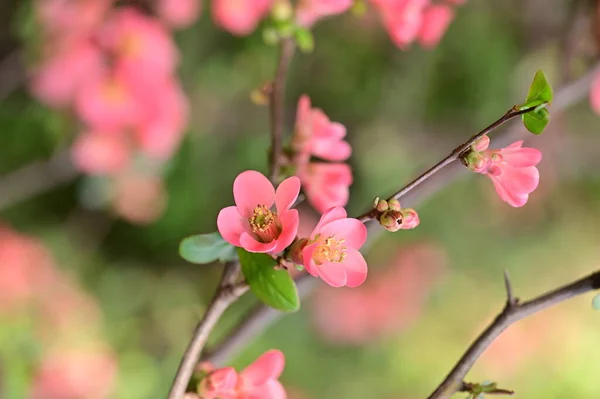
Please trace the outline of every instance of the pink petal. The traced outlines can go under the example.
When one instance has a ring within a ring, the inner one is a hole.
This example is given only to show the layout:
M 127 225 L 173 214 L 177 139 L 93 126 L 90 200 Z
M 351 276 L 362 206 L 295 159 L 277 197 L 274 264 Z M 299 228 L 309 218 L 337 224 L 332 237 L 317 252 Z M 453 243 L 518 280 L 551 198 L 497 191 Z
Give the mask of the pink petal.
M 325 139 L 314 139 L 311 144 L 312 144 L 311 151 L 314 156 L 331 161 L 344 161 L 349 158 L 352 152 L 352 148 L 348 142 L 342 140 L 331 138 Z
M 321 228 L 320 233 L 325 237 L 335 236 L 338 239 L 343 238 L 345 241 L 345 245 L 351 248 L 359 249 L 365 242 L 367 237 L 367 230 L 365 225 L 357 219 L 349 218 L 345 218 L 329 222 Z
M 247 390 L 243 390 L 242 395 L 236 399 L 286 399 L 287 395 L 285 390 L 280 382 L 275 380 L 271 380 L 266 382 L 262 386 L 253 387 Z
M 285 365 L 285 358 L 282 352 L 278 350 L 269 350 L 263 354 L 239 374 L 242 379 L 243 386 L 257 386 L 265 384 L 268 380 L 277 379 L 281 374 Z
M 289 210 L 296 200 L 299 194 L 301 186 L 300 178 L 293 176 L 284 180 L 278 187 L 275 193 L 275 199 L 276 209 L 278 213 L 282 213 L 285 211 Z
M 274 250 L 277 244 L 276 239 L 269 243 L 261 243 L 257 241 L 247 232 L 243 232 L 240 236 L 240 246 L 249 252 L 262 253 L 268 253 Z
M 333 287 L 341 287 L 347 284 L 347 276 L 346 271 L 342 263 L 336 263 L 332 262 L 330 263 L 325 263 L 317 266 L 320 278 L 329 285 Z
M 500 153 L 502 156 L 503 160 L 512 166 L 517 167 L 528 167 L 537 165 L 542 159 L 542 155 L 540 151 L 534 148 L 512 148 L 508 147 L 500 151 Z
M 241 215 L 247 218 L 251 217 L 256 206 L 263 205 L 269 208 L 274 204 L 275 189 L 269 180 L 263 175 L 257 171 L 249 170 L 239 174 L 234 181 L 233 189 L 234 199 Z
M 534 191 L 537 187 L 539 183 L 539 170 L 535 167 L 518 168 L 505 165 L 501 168 L 502 172 L 498 179 L 507 190 L 516 194 L 528 194 Z
M 342 207 L 336 207 L 332 208 L 323 213 L 318 223 L 315 227 L 312 234 L 309 236 L 312 238 L 319 233 L 321 228 L 326 224 L 331 222 L 335 220 L 346 218 L 347 214 L 346 210 Z
M 274 248 L 273 253 L 278 253 L 282 251 L 286 248 L 293 242 L 296 237 L 298 231 L 299 223 L 299 213 L 296 209 L 292 210 L 286 211 L 279 216 L 282 226 L 282 230 L 277 240 L 277 246 Z
M 347 279 L 346 286 L 351 287 L 357 287 L 364 283 L 367 277 L 367 264 L 364 258 L 361 253 L 357 250 L 353 248 L 347 248 L 346 252 L 346 256 L 343 263 L 346 271 Z
M 598 73 L 593 80 L 590 92 L 590 101 L 591 107 L 596 113 L 600 114 L 600 73 Z
M 319 245 L 319 243 L 316 243 L 305 246 L 302 251 L 302 255 L 304 263 L 305 268 L 309 274 L 315 277 L 319 277 L 319 271 L 317 266 L 312 259 L 313 254 Z
M 506 189 L 498 179 L 497 177 L 492 176 L 488 175 L 491 179 L 493 183 L 497 193 L 502 200 L 510 205 L 514 207 L 521 207 L 525 205 L 528 199 L 528 194 L 518 194 L 512 193 L 506 190 Z
M 246 231 L 246 226 L 248 223 L 247 219 L 240 215 L 238 208 L 234 206 L 230 206 L 222 209 L 219 213 L 217 219 L 217 224 L 219 232 L 224 240 L 235 246 L 240 246 L 240 235 Z
M 233 367 L 227 367 L 225 368 L 217 369 L 209 374 L 209 379 L 211 384 L 214 388 L 216 392 L 225 391 L 233 389 L 237 386 L 238 380 L 238 375 Z
M 446 32 L 450 24 L 454 17 L 454 12 L 449 6 L 443 5 L 434 5 L 427 8 L 423 13 L 423 19 L 419 33 L 419 41 L 424 48 L 432 48 L 436 46 Z

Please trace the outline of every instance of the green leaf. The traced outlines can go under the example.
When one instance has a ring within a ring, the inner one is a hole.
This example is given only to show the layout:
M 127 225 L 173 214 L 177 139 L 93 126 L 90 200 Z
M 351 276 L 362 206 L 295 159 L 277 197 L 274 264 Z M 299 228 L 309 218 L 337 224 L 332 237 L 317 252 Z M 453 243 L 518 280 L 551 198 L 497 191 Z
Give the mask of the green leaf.
M 296 42 L 298 46 L 303 52 L 308 53 L 312 52 L 314 49 L 314 39 L 311 31 L 304 28 L 298 27 L 295 33 Z
M 544 106 L 540 106 L 535 110 L 522 115 L 522 119 L 524 124 L 528 131 L 535 134 L 541 134 L 549 122 L 549 112 Z
M 202 264 L 211 263 L 218 260 L 222 262 L 230 261 L 235 259 L 235 247 L 224 240 L 218 232 L 208 234 L 204 234 L 191 236 L 182 240 L 179 247 L 179 252 L 180 256 L 191 263 Z
M 553 98 L 553 92 L 552 88 L 548 82 L 546 77 L 542 70 L 538 70 L 534 77 L 532 84 L 530 88 L 524 104 L 521 107 L 521 109 L 525 108 L 536 107 L 542 104 L 546 104 L 551 102 Z
M 592 300 L 592 305 L 593 309 L 598 310 L 600 310 L 600 294 L 597 294 Z
M 262 301 L 273 308 L 284 311 L 293 312 L 299 309 L 300 303 L 295 283 L 286 270 L 274 270 L 277 263 L 273 258 L 266 254 L 260 253 L 250 253 L 241 248 L 238 248 L 238 255 L 243 273 L 253 293 Z

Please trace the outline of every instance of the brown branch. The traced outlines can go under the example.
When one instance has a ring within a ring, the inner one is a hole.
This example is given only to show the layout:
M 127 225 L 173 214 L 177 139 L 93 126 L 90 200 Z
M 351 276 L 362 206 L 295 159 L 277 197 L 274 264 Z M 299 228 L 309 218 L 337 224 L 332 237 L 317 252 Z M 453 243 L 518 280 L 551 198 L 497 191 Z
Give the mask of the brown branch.
M 572 298 L 594 290 L 600 289 L 600 270 L 588 276 L 574 282 L 551 291 L 524 303 L 512 303 L 509 297 L 503 310 L 496 318 L 480 335 L 471 345 L 444 380 L 427 399 L 445 399 L 450 397 L 461 389 L 465 377 L 476 361 L 489 345 L 507 328 L 514 323 L 547 308 Z
M 265 305 L 259 304 L 228 333 L 224 338 L 208 351 L 204 359 L 211 361 L 218 366 L 227 363 L 234 353 L 243 347 L 285 314 Z M 453 182 L 468 174 L 466 168 L 459 163 L 454 163 L 438 173 L 414 189 L 404 193 L 402 197 L 403 204 L 414 206 L 427 200 Z M 552 105 L 553 112 L 562 111 L 572 106 L 588 95 L 593 77 L 596 73 L 600 73 L 600 64 L 598 64 L 584 76 L 573 82 L 558 89 L 555 93 L 555 98 Z M 308 297 L 316 285 L 318 280 L 309 276 L 304 275 L 297 279 L 301 300 Z M 523 134 L 525 128 L 520 124 L 516 124 L 511 128 L 498 134 L 495 139 L 500 142 L 508 142 Z M 369 230 L 369 242 L 374 242 L 376 236 L 386 230 L 381 229 Z
M 280 172 L 282 153 L 282 142 L 285 119 L 284 111 L 285 99 L 285 87 L 288 70 L 295 50 L 295 42 L 291 39 L 283 39 L 281 43 L 279 62 L 277 68 L 275 78 L 270 89 L 269 98 L 269 111 L 270 117 L 271 139 L 269 174 L 270 179 L 273 183 L 277 182 Z
M 225 311 L 230 305 L 248 290 L 247 284 L 240 283 L 236 282 L 240 273 L 240 268 L 237 262 L 226 263 L 219 286 L 204 315 L 195 328 L 192 334 L 192 338 L 183 356 L 174 379 L 168 398 L 171 399 L 181 399 L 185 393 L 188 384 L 192 376 L 203 349 L 208 339 L 210 334 Z

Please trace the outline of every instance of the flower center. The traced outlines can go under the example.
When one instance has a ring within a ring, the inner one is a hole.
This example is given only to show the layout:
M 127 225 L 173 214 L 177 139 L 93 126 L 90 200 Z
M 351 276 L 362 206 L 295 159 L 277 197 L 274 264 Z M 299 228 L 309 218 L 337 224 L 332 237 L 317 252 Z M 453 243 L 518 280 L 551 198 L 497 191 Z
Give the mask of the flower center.
M 263 205 L 257 205 L 254 210 L 252 217 L 249 218 L 249 224 L 256 238 L 261 242 L 266 243 L 271 242 L 277 238 L 281 232 L 281 227 L 278 221 L 277 214 Z
M 313 254 L 313 258 L 316 264 L 320 264 L 328 262 L 341 263 L 344 261 L 346 254 L 346 246 L 344 246 L 345 240 L 343 239 L 336 239 L 334 235 L 332 235 L 321 242 Z

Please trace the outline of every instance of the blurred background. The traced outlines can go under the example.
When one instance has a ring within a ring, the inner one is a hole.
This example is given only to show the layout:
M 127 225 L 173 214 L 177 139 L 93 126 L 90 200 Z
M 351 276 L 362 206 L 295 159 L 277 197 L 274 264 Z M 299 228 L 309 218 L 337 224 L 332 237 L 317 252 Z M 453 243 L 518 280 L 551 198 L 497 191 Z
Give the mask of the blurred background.
M 222 265 L 190 265 L 177 256 L 178 243 L 186 235 L 215 232 L 217 211 L 232 203 L 231 182 L 243 169 L 265 171 L 269 132 L 267 109 L 251 102 L 249 94 L 274 76 L 278 48 L 265 44 L 260 28 L 248 35 L 236 36 L 215 25 L 209 4 L 168 31 L 180 52 L 179 65 L 164 67 L 174 94 L 181 97 L 174 108 L 176 145 L 155 157 L 137 156 L 126 173 L 104 173 L 91 153 L 81 139 L 91 120 L 97 120 L 98 103 L 67 105 L 54 95 L 66 77 L 41 71 L 63 47 L 36 16 L 38 1 L 5 0 L 0 6 L 0 123 L 3 128 L 0 155 L 0 397 L 59 399 L 140 399 L 165 397 L 190 334 L 214 291 Z M 567 110 L 551 113 L 552 121 L 543 136 L 531 138 L 518 124 L 507 126 L 543 152 L 540 185 L 524 208 L 514 209 L 499 200 L 487 177 L 465 173 L 446 187 L 413 201 L 422 221 L 416 230 L 382 234 L 366 254 L 371 273 L 363 287 L 334 289 L 320 282 L 299 313 L 287 315 L 265 330 L 230 360 L 232 365 L 243 368 L 268 348 L 280 348 L 288 361 L 281 379 L 291 398 L 368 398 L 411 399 L 428 395 L 505 301 L 502 272 L 509 269 L 517 295 L 526 299 L 591 272 L 600 265 L 600 193 L 598 117 L 590 106 L 591 79 L 584 78 Z M 347 127 L 354 178 L 348 210 L 352 216 L 367 210 L 375 196 L 385 197 L 523 99 L 536 69 L 544 69 L 555 89 L 589 74 L 597 57 L 595 2 L 584 0 L 471 0 L 455 9 L 455 18 L 437 47 L 399 49 L 389 37 L 372 7 L 361 17 L 349 12 L 314 25 L 315 51 L 294 55 L 286 95 L 286 133 L 292 133 L 297 102 L 302 93 L 310 96 L 313 105 Z M 524 398 L 599 398 L 600 314 L 592 312 L 590 294 L 560 305 L 513 326 L 492 345 L 469 374 L 469 381 L 493 380 Z M 212 339 L 219 339 L 257 300 L 248 294 L 226 313 Z M 66 61 L 59 70 L 84 76 L 90 69 Z M 148 58 L 159 63 L 168 58 L 159 39 L 156 53 Z M 307 230 L 319 215 L 303 204 Z M 116 155 L 122 148 L 109 143 L 103 150 Z M 79 23 L 97 14 L 76 12 Z M 142 152 L 158 148 L 141 140 Z M 141 1 L 133 6 L 148 12 L 148 2 Z

